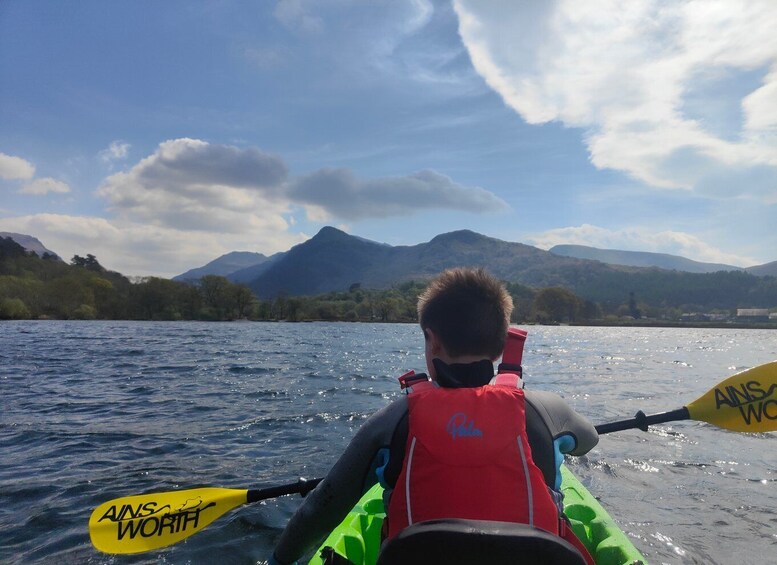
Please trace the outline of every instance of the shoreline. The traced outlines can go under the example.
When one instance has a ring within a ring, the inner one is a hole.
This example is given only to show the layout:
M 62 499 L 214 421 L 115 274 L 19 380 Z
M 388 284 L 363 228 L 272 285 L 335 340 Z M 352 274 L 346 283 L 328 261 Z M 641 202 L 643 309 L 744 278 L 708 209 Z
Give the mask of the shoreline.
M 645 327 L 670 328 L 736 329 L 766 329 L 777 330 L 777 323 L 773 322 L 748 323 L 738 322 L 706 322 L 702 321 L 686 322 L 663 320 L 628 321 L 596 320 L 577 322 L 541 323 L 527 321 L 511 322 L 511 325 L 526 326 L 562 326 L 585 327 Z M 336 323 L 417 324 L 417 320 L 393 320 L 389 321 L 373 320 L 304 319 L 296 320 L 261 319 L 201 320 L 194 319 L 184 320 L 124 319 L 71 319 L 42 317 L 40 318 L 14 319 L 0 319 L 0 325 L 4 322 L 51 322 L 72 321 L 85 323 L 94 322 L 158 322 L 162 323 L 179 322 L 247 323 L 254 322 L 281 323 L 290 323 L 294 324 L 303 323 L 323 322 Z

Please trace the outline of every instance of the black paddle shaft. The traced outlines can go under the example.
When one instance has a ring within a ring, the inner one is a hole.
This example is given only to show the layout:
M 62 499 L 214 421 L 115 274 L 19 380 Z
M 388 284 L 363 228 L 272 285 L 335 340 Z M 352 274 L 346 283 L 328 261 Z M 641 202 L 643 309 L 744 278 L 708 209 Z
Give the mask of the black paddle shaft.
M 247 502 L 251 503 L 286 495 L 293 494 L 299 494 L 304 496 L 316 487 L 322 479 L 320 478 L 309 480 L 301 478 L 295 483 L 260 489 L 254 489 L 248 490 L 247 497 Z
M 674 421 L 690 419 L 690 414 L 686 406 L 680 409 L 651 415 L 647 415 L 641 410 L 637 412 L 634 418 L 595 426 L 596 430 L 600 435 L 608 433 L 630 429 L 639 429 L 643 431 L 647 431 L 650 425 Z

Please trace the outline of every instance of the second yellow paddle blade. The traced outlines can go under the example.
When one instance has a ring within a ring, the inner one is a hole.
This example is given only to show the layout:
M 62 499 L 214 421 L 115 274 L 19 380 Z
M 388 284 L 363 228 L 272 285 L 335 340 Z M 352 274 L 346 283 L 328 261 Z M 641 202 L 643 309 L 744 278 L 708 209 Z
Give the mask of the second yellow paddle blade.
M 204 528 L 220 516 L 247 501 L 247 490 L 216 488 L 202 488 L 132 496 L 115 499 L 102 504 L 93 511 L 89 521 L 89 531 L 93 546 L 104 553 L 121 554 L 139 553 L 157 549 L 179 542 Z
M 742 372 L 730 377 L 687 406 L 691 419 L 707 422 L 722 428 L 740 432 L 767 432 L 777 430 L 777 360 Z

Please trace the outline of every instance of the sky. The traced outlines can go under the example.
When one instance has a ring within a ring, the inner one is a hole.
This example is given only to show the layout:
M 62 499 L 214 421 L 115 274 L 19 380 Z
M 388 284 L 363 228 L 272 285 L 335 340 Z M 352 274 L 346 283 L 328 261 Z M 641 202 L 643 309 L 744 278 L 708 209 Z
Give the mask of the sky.
M 280 252 L 308 239 L 328 224 L 365 239 L 396 245 L 416 245 L 453 230 L 468 229 L 495 238 L 547 248 L 563 243 L 680 255 L 699 261 L 751 266 L 777 260 L 777 11 L 773 0 L 524 0 L 350 0 L 208 1 L 0 0 L 0 231 L 29 234 L 65 259 L 93 253 L 103 266 L 127 275 L 172 277 L 232 251 Z

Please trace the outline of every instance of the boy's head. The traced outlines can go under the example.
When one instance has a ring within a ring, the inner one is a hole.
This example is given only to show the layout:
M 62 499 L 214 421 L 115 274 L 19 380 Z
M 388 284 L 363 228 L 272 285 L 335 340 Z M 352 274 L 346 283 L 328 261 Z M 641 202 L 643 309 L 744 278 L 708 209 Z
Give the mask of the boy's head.
M 502 354 L 514 302 L 503 284 L 481 268 L 456 268 L 444 271 L 431 281 L 418 300 L 418 317 L 427 341 L 431 338 L 429 329 L 450 358 L 479 357 L 494 360 Z

